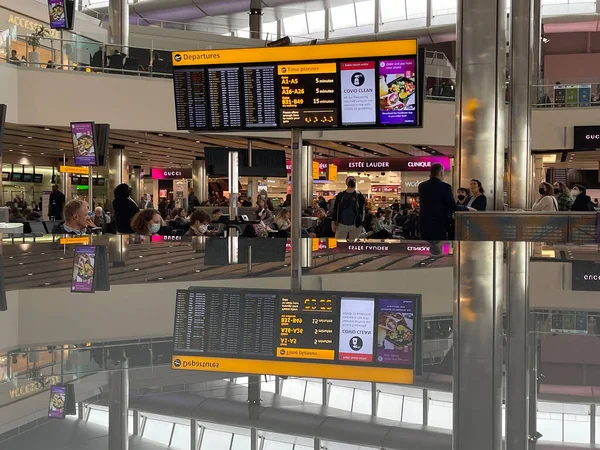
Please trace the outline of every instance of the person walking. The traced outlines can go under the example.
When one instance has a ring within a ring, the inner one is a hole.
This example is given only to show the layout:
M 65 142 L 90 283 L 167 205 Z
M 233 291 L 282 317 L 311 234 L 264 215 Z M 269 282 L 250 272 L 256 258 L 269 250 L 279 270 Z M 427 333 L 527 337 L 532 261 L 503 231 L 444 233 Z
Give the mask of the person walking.
M 346 180 L 346 190 L 341 192 L 336 195 L 332 214 L 333 224 L 333 230 L 336 234 L 336 239 L 359 239 L 363 226 L 365 207 L 366 201 L 362 193 L 356 189 L 356 178 L 350 175 Z
M 559 211 L 571 211 L 574 201 L 571 192 L 565 184 L 561 182 L 555 182 L 553 186 L 553 191 L 558 204 Z
M 433 241 L 439 241 L 447 239 L 450 228 L 453 213 L 457 211 L 475 211 L 475 208 L 456 204 L 454 199 L 451 186 L 443 181 L 444 177 L 444 170 L 442 164 L 436 163 L 430 167 L 430 176 L 429 180 L 420 183 L 418 189 L 420 201 L 419 228 L 422 239 Z
M 539 199 L 534 202 L 532 209 L 534 211 L 546 211 L 555 212 L 559 210 L 559 206 L 557 201 L 554 195 L 554 191 L 553 186 L 546 182 L 542 182 L 539 186 L 539 192 L 541 196 Z

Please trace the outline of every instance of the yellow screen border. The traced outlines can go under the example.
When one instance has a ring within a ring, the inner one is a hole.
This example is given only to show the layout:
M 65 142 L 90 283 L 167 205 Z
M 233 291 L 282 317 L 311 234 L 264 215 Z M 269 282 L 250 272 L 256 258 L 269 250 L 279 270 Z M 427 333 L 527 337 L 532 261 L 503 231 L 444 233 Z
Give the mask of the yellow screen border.
M 354 381 L 377 382 L 410 385 L 414 384 L 414 370 L 404 368 L 386 367 L 356 366 L 340 364 L 262 360 L 207 357 L 182 355 L 172 355 L 172 369 L 177 370 L 247 374 L 270 375 L 337 379 Z
M 172 51 L 172 63 L 174 67 L 183 66 L 213 66 L 235 64 L 270 63 L 305 61 L 391 57 L 416 55 L 418 46 L 415 39 L 385 41 L 318 45 L 235 49 L 183 51 Z

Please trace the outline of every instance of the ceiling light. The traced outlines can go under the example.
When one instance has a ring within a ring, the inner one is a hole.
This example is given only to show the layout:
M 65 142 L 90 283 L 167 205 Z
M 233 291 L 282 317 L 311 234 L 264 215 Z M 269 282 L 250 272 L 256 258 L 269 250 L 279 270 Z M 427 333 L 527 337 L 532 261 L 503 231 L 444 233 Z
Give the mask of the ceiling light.
M 161 137 L 165 135 L 161 133 L 158 133 L 158 137 L 159 136 Z
M 173 148 L 169 147 L 166 149 L 170 150 Z
M 65 149 L 61 148 L 58 150 L 62 151 Z
M 142 150 L 141 152 L 140 150 L 139 154 L 143 154 Z
M 136 144 L 139 144 L 139 142 L 137 141 L 133 142 Z
M 50 131 L 50 129 L 46 127 L 43 129 L 46 131 Z
M 18 144 L 19 147 L 23 147 L 23 145 L 22 144 Z
M 200 143 L 200 141 L 198 140 L 196 140 L 195 143 Z
M 7 151 L 11 152 L 14 150 L 10 149 Z
M 33 139 L 33 137 L 32 136 L 28 136 L 27 139 Z
M 42 153 L 39 154 L 44 155 L 43 151 Z

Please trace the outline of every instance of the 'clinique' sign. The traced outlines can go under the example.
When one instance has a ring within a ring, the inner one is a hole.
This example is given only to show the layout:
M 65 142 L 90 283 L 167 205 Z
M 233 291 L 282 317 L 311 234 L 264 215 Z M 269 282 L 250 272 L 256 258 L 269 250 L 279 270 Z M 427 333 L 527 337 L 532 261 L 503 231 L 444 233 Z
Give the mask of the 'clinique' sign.
M 600 126 L 574 126 L 574 142 L 573 149 L 591 149 L 600 148 Z
M 192 169 L 188 168 L 164 168 L 166 169 L 158 168 L 151 168 L 151 175 L 152 179 L 192 179 Z
M 388 171 L 407 172 L 428 172 L 433 164 L 438 163 L 442 164 L 446 172 L 451 170 L 450 158 L 446 157 L 414 157 L 412 158 L 372 158 L 350 159 L 337 159 L 333 161 L 338 167 L 338 172 L 384 172 Z

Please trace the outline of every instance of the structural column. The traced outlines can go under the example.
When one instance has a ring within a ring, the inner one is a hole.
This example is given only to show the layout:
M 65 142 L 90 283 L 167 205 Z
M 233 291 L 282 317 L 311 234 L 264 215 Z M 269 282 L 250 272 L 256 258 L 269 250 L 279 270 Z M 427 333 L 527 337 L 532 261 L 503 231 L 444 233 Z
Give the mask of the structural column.
M 119 363 L 110 361 L 108 376 L 108 392 L 109 414 L 109 444 L 108 448 L 112 450 L 128 450 L 128 424 L 129 378 L 127 361 L 123 361 Z
M 313 146 L 301 146 L 302 150 L 301 155 L 302 159 L 301 176 L 302 177 L 301 196 L 302 210 L 303 210 L 312 205 L 313 193 Z
M 109 19 L 108 35 L 109 43 L 118 45 L 124 47 L 117 47 L 122 53 L 128 53 L 129 37 L 129 9 L 128 0 L 110 0 L 108 9 Z
M 131 197 L 136 203 L 140 202 L 142 194 L 142 179 L 141 170 L 142 172 L 141 166 L 134 165 L 131 170 L 130 180 L 131 192 Z
M 503 244 L 492 242 L 459 242 L 455 253 L 454 364 L 454 406 L 453 449 L 458 450 L 500 450 L 502 443 L 502 341 Z M 505 0 L 459 0 L 457 19 L 457 92 L 456 99 L 457 115 L 456 170 L 455 177 L 457 185 L 464 186 L 472 179 L 480 179 L 486 191 L 488 210 L 503 209 L 504 199 L 503 177 L 504 153 L 504 92 L 506 56 L 505 23 Z
M 208 178 L 207 178 L 205 161 L 197 157 L 192 164 L 192 183 L 194 192 L 198 199 L 201 204 L 208 199 Z
M 262 9 L 262 0 L 251 0 L 250 4 L 249 19 L 250 38 L 255 39 L 262 39 L 263 12 Z
M 306 168 L 307 159 L 303 156 L 302 135 L 302 131 L 298 129 L 292 129 L 292 168 L 291 181 L 292 185 L 291 194 L 292 205 L 291 210 L 291 291 L 296 292 L 301 291 L 302 263 L 301 233 L 302 223 L 302 197 L 303 179 Z
M 129 183 L 129 167 L 125 146 L 115 145 L 109 150 L 108 159 L 108 172 L 107 195 L 109 205 L 112 205 L 112 201 L 114 200 L 114 189 L 120 184 L 125 183 Z

